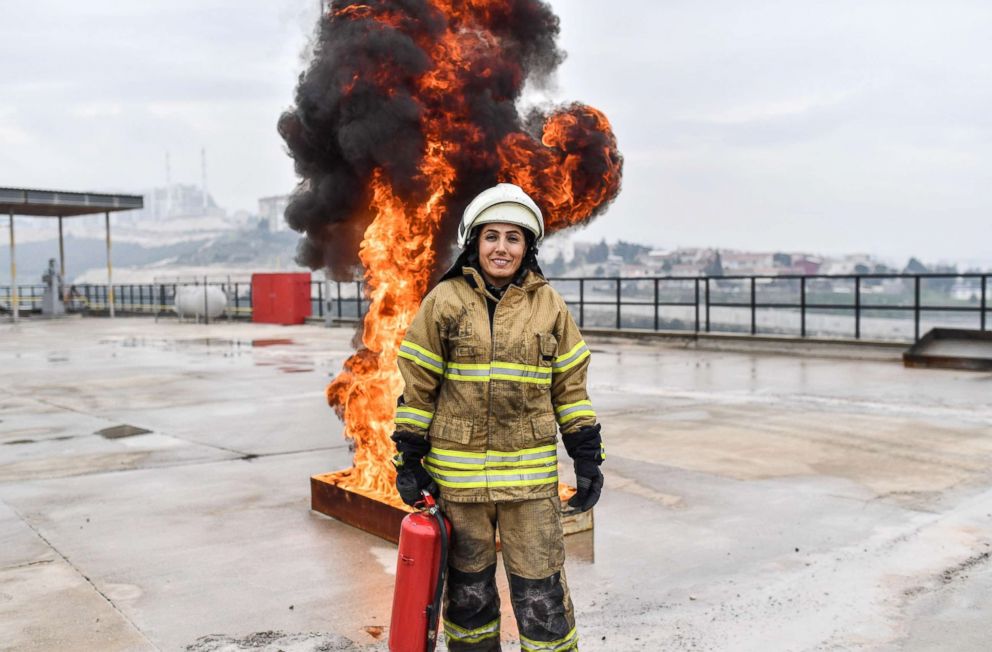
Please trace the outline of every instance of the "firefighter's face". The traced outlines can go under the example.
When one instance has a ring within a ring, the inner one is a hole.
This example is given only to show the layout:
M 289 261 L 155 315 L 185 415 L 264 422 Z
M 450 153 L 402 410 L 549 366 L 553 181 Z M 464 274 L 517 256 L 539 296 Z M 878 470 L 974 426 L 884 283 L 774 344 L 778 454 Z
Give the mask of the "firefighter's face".
M 513 224 L 501 223 L 491 223 L 482 225 L 479 240 L 479 258 L 483 273 L 490 284 L 501 287 L 511 282 L 521 265 L 526 251 L 526 241 L 522 228 Z

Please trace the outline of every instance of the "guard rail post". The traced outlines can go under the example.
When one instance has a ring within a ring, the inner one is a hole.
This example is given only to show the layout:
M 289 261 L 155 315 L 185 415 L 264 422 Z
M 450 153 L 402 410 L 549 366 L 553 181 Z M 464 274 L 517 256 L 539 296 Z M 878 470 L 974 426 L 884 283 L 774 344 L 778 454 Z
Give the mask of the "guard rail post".
M 584 328 L 584 309 L 585 279 L 579 279 L 579 324 L 580 328 Z
M 800 307 L 801 329 L 801 337 L 806 337 L 806 275 L 800 277 Z
M 659 279 L 654 277 L 654 330 L 657 331 L 659 330 Z
M 619 330 L 621 329 L 621 277 L 616 277 L 616 329 Z
M 699 334 L 700 328 L 700 290 L 699 277 L 693 279 L 694 281 L 694 332 Z
M 987 281 L 988 277 L 983 275 L 981 279 L 980 326 L 982 331 L 986 331 L 987 307 Z
M 854 277 L 855 281 L 855 340 L 860 339 L 861 329 L 861 278 L 859 274 Z
M 914 340 L 919 342 L 920 336 L 920 326 L 921 308 L 920 304 L 921 292 L 921 278 L 918 273 L 914 278 Z
M 751 335 L 756 335 L 756 277 L 752 276 L 750 279 L 750 299 L 751 321 Z
M 706 277 L 704 280 L 705 286 L 705 332 L 710 332 L 711 325 L 710 314 L 710 278 Z

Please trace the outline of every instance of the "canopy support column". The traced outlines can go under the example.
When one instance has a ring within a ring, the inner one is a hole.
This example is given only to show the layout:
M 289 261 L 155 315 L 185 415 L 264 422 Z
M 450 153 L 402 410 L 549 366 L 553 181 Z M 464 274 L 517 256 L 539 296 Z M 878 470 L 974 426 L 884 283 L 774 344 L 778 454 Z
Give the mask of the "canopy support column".
M 11 291 L 10 297 L 13 321 L 17 322 L 19 318 L 19 300 L 16 275 L 15 242 L 15 237 L 14 216 L 12 211 L 9 215 L 9 233 L 10 265 Z
M 107 294 L 109 306 L 109 317 L 115 318 L 115 302 L 112 275 L 111 240 L 110 221 L 109 210 L 105 214 L 106 249 L 107 263 L 108 292 Z
M 59 252 L 60 272 L 60 277 L 62 280 L 63 288 L 68 288 L 65 279 L 66 272 L 65 265 L 64 241 L 63 236 L 63 216 L 59 215 L 58 218 Z M 63 289 L 63 294 L 62 299 L 64 303 L 67 299 L 65 289 Z

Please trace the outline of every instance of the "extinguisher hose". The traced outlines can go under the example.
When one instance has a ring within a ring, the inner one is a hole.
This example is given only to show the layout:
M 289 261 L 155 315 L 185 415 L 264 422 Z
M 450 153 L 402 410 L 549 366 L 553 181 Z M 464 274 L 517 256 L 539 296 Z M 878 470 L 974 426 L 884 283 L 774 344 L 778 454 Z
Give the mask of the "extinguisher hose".
M 427 639 L 427 652 L 434 652 L 437 642 L 442 599 L 448 559 L 449 536 L 444 516 L 439 508 L 435 508 L 434 514 L 439 526 L 441 549 L 440 566 L 432 604 L 430 608 Z

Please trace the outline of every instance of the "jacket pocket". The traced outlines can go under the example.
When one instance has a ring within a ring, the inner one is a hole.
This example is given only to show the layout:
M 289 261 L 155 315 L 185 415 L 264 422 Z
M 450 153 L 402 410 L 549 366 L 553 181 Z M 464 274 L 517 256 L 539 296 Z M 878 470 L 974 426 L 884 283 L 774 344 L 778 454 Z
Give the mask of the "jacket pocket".
M 531 422 L 533 438 L 537 442 L 551 440 L 555 440 L 557 433 L 557 423 L 554 415 L 549 414 L 533 418 Z
M 463 418 L 439 415 L 434 417 L 433 421 L 430 428 L 429 436 L 431 440 L 441 440 L 453 442 L 461 444 L 468 444 L 471 438 L 473 430 L 473 424 L 472 420 Z
M 555 336 L 550 333 L 538 333 L 539 343 L 539 360 L 538 364 L 541 366 L 551 366 L 557 355 L 558 346 L 558 342 Z

